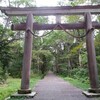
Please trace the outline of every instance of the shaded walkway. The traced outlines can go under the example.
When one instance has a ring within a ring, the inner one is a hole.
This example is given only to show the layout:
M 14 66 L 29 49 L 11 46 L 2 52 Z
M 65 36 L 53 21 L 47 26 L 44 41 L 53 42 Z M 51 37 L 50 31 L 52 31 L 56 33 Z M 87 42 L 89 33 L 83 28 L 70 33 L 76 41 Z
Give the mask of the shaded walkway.
M 62 79 L 58 77 L 51 72 L 49 72 L 45 77 L 44 79 L 39 82 L 36 86 L 34 90 L 35 91 L 37 92 L 36 96 L 32 99 L 29 100 L 100 100 L 100 98 L 89 98 L 85 97 L 82 93 L 82 90 L 79 89 L 73 86 L 67 82 L 66 82 Z

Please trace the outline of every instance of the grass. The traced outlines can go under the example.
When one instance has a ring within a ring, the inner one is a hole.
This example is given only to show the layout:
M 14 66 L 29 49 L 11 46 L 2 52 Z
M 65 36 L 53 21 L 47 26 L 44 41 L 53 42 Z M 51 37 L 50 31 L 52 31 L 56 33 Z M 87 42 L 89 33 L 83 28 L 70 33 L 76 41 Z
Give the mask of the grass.
M 87 90 L 89 87 L 89 83 L 86 83 L 82 82 L 79 80 L 68 77 L 63 77 L 64 80 L 67 81 L 76 87 L 82 89 L 83 90 Z
M 3 100 L 7 97 L 14 93 L 19 89 L 20 89 L 21 80 L 17 78 L 9 78 L 6 83 L 7 84 L 0 85 L 0 100 Z M 31 89 L 41 78 L 39 75 L 34 75 L 34 76 L 32 79 L 31 77 L 30 84 Z

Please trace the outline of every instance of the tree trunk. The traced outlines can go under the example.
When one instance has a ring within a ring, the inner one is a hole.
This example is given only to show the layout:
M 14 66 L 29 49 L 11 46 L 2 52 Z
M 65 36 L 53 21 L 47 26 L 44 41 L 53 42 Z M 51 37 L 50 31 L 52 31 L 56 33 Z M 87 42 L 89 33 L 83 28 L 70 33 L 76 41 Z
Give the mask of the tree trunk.
M 82 67 L 82 61 L 81 52 L 80 54 L 81 50 L 80 48 L 79 53 L 79 67 Z
M 41 67 L 41 70 L 42 74 L 45 74 L 46 70 L 46 58 L 44 54 L 42 57 L 42 59 L 43 63 Z

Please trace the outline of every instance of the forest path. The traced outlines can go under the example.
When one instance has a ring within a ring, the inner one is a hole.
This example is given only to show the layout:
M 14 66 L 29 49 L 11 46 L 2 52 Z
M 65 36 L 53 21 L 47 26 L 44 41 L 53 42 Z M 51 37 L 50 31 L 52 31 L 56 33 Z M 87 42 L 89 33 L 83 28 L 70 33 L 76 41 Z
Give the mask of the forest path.
M 50 72 L 43 78 L 45 79 L 43 79 L 38 83 L 34 89 L 34 91 L 38 92 L 37 93 L 34 98 L 30 99 L 27 100 L 100 100 L 100 98 L 88 98 L 84 95 L 82 94 L 82 90 L 75 87 L 69 83 L 65 81 L 51 72 Z

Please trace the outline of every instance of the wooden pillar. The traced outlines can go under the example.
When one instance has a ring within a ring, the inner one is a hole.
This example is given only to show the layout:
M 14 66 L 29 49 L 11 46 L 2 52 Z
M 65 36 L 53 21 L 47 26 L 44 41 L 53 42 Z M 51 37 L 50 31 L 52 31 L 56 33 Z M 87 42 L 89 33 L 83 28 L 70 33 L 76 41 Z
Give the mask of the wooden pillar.
M 31 33 L 29 33 L 31 32 L 26 30 L 30 30 L 32 31 L 33 29 L 33 15 L 32 14 L 28 14 L 26 24 L 26 29 L 25 37 L 24 52 L 23 60 L 22 75 L 21 86 L 21 90 L 18 90 L 19 95 L 20 94 L 24 94 L 31 93 L 31 91 L 29 87 L 30 75 L 31 60 L 32 52 L 32 43 L 33 37 Z
M 61 15 L 57 15 L 56 18 L 56 23 L 61 23 Z
M 88 63 L 89 75 L 90 81 L 90 85 L 91 89 L 90 87 L 89 92 L 94 92 L 95 93 L 100 92 L 99 90 L 99 86 L 98 73 L 96 60 L 96 56 L 94 44 L 94 39 L 93 32 L 89 33 L 88 33 L 86 37 L 86 45 L 87 49 Z M 91 15 L 90 13 L 86 13 L 85 16 L 86 31 L 86 32 L 92 28 L 92 24 Z

